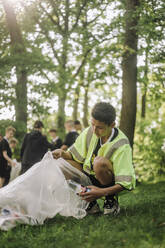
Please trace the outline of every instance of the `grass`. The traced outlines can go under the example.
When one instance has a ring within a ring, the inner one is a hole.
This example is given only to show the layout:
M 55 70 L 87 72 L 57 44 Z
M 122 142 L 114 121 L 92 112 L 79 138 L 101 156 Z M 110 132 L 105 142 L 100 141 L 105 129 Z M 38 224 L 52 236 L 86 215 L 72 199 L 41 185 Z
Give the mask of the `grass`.
M 57 216 L 53 219 L 48 221 L 42 226 L 19 226 L 7 232 L 0 231 L 0 248 L 114 248 L 165 248 L 165 182 L 161 182 L 154 184 L 141 184 L 137 186 L 136 190 L 122 196 L 120 200 L 121 212 L 118 217 L 104 216 L 103 215 L 97 216 L 88 216 L 83 219 L 79 220 L 72 218 L 66 218 L 61 216 Z

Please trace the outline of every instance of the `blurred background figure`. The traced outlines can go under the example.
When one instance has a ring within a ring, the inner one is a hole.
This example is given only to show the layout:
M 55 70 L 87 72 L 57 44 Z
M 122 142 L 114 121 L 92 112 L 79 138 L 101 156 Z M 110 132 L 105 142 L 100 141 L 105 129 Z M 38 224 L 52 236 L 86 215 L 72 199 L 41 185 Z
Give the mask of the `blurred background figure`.
M 17 177 L 19 176 L 21 169 L 21 163 L 18 163 L 16 159 L 13 159 L 13 160 L 16 164 L 16 165 L 11 167 L 10 176 L 10 181 L 11 181 Z M 18 143 L 18 140 L 17 139 L 13 137 L 13 139 L 12 137 L 9 141 L 10 150 L 11 148 L 12 152 L 13 153 Z M 5 182 L 6 185 L 8 182 Z
M 12 137 L 9 141 L 9 145 L 11 150 L 14 150 L 16 147 L 18 143 L 18 140 L 16 138 Z
M 51 143 L 53 144 L 54 148 L 54 149 L 58 149 L 61 148 L 62 144 L 63 144 L 61 139 L 57 136 L 57 130 L 55 129 L 51 129 L 50 128 L 49 133 L 51 137 Z
M 83 129 L 80 121 L 79 120 L 75 120 L 77 121 L 74 121 L 74 127 L 76 131 L 80 134 L 81 133 Z
M 66 150 L 74 143 L 79 134 L 78 133 L 75 129 L 74 125 L 74 121 L 73 120 L 69 120 L 65 122 L 65 127 L 67 134 L 65 138 L 65 140 L 61 148 L 61 149 Z
M 0 188 L 7 184 L 9 180 L 10 176 L 11 166 L 15 166 L 17 164 L 11 159 L 12 157 L 12 151 L 9 145 L 9 140 L 13 137 L 16 130 L 14 127 L 10 126 L 8 127 L 7 127 L 5 131 L 5 135 L 3 139 L 1 140 L 0 145 Z
M 0 142 L 1 142 L 3 138 L 2 134 L 0 134 Z
M 48 150 L 49 149 L 53 150 L 54 148 L 53 144 L 49 143 L 47 139 L 47 137 L 42 134 L 42 130 L 44 126 L 42 122 L 38 120 L 34 123 L 34 127 L 33 131 L 30 132 L 25 135 L 21 149 L 21 157 L 22 165 L 21 174 L 23 174 L 25 172 L 37 162 L 38 162 L 42 159 L 44 155 Z

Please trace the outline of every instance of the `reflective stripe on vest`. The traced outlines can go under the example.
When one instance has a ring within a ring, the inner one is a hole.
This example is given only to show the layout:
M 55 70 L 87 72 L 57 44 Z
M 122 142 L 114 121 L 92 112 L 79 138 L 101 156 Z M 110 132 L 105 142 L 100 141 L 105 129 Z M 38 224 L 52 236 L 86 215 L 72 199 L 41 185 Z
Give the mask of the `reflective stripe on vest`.
M 87 151 L 88 151 L 92 137 L 93 133 L 92 127 L 91 126 L 88 130 L 87 134 L 86 143 L 87 147 Z
M 115 176 L 115 182 L 120 182 L 124 181 L 127 182 L 131 182 L 132 180 L 132 176 L 122 175 L 118 176 Z
M 126 139 L 124 138 L 119 140 L 111 146 L 105 157 L 109 160 L 112 156 L 115 151 L 120 147 L 126 144 L 129 144 L 129 141 Z
M 69 149 L 78 160 L 83 163 L 85 160 L 79 153 L 74 146 L 73 144 L 70 149 Z

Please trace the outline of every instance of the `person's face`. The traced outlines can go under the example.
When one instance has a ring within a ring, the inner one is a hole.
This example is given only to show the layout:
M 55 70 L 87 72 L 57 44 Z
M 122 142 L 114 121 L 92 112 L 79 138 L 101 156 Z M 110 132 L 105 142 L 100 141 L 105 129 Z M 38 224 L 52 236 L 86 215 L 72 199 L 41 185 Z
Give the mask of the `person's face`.
M 9 130 L 6 134 L 7 138 L 11 139 L 14 135 L 14 132 L 11 130 Z
M 75 128 L 77 131 L 81 131 L 82 127 L 81 124 L 77 124 L 76 123 Z
M 66 131 L 69 131 L 67 132 L 71 131 L 72 128 L 70 124 L 69 123 L 65 123 L 65 127 Z
M 10 143 L 10 147 L 11 149 L 15 149 L 17 144 L 15 143 Z
M 97 120 L 92 117 L 91 121 L 93 132 L 95 133 L 98 138 L 108 136 L 111 134 L 112 130 L 113 126 L 114 128 L 115 123 L 113 123 L 110 125 L 108 125 L 103 122 L 101 122 Z
M 57 137 L 56 136 L 56 132 L 49 132 L 50 136 L 53 138 Z

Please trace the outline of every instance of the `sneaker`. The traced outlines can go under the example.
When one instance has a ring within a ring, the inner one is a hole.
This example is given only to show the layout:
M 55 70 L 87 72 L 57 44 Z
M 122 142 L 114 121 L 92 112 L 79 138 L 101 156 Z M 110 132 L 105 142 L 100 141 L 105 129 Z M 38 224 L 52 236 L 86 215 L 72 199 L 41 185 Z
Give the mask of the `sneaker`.
M 93 201 L 91 202 L 90 202 L 86 210 L 87 214 L 97 214 L 101 212 L 100 208 L 97 202 L 98 201 Z
M 113 198 L 114 199 L 106 199 L 104 202 L 104 207 L 103 205 L 104 211 L 104 215 L 106 215 L 110 214 L 115 216 L 119 214 L 120 210 L 120 208 L 117 200 Z

